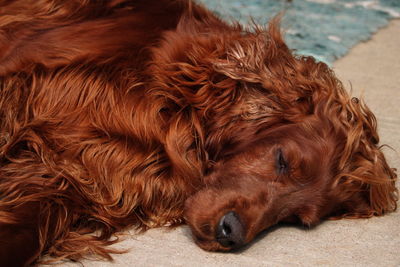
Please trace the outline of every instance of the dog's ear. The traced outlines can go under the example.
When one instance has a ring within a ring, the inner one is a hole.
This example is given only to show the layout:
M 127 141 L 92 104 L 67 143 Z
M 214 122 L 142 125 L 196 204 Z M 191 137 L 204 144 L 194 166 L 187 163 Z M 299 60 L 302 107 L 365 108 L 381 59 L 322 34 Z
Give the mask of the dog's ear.
M 395 169 L 390 168 L 381 150 L 382 147 L 378 146 L 379 140 L 377 133 L 377 128 L 376 119 L 373 114 L 363 102 L 355 98 L 346 101 L 339 95 L 344 92 L 338 90 L 339 98 L 344 104 L 342 109 L 337 115 L 338 121 L 333 122 L 333 124 L 340 124 L 341 131 L 343 136 L 343 144 L 340 153 L 338 168 L 339 172 L 333 184 L 333 192 L 342 200 L 343 212 L 342 217 L 355 217 L 353 218 L 377 216 L 396 210 L 398 197 L 398 191 L 395 186 L 397 175 Z
M 373 153 L 373 159 L 366 159 L 362 154 L 353 155 L 351 166 L 348 171 L 338 176 L 335 184 L 333 190 L 336 199 L 340 200 L 339 207 L 340 217 L 358 218 L 384 215 L 397 209 L 398 192 L 395 186 L 395 181 L 397 176 L 395 170 L 390 168 L 387 164 L 381 151 L 377 150 Z

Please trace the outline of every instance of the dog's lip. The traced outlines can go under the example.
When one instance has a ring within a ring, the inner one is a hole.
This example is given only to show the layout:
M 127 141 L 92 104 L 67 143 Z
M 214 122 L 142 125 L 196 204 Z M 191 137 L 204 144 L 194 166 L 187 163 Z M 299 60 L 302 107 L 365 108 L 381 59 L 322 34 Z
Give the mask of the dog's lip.
M 194 236 L 194 240 L 197 245 L 201 248 L 207 251 L 229 251 L 233 249 L 231 248 L 222 246 L 216 239 L 209 240 L 200 238 L 196 236 Z

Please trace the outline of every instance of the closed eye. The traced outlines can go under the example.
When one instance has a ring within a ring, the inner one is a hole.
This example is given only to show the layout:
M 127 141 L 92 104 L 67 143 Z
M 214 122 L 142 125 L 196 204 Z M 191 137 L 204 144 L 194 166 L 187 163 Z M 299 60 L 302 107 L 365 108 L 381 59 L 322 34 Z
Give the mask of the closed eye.
M 283 153 L 281 149 L 278 149 L 276 152 L 276 170 L 278 175 L 285 174 L 288 172 L 289 166 L 287 161 L 285 158 Z

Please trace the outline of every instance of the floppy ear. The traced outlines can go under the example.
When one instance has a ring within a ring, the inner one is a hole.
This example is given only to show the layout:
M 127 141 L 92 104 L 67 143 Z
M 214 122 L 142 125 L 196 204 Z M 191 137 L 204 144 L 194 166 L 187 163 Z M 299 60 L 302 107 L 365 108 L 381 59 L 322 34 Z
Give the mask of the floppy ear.
M 343 213 L 339 217 L 344 217 L 359 218 L 364 217 L 379 216 L 389 212 L 395 211 L 397 207 L 398 191 L 395 186 L 396 175 L 395 170 L 390 168 L 387 164 L 382 152 L 378 149 L 371 154 L 374 154 L 373 159 L 368 159 L 360 155 L 353 155 L 354 159 L 351 168 L 348 173 L 343 173 L 338 179 L 338 183 L 335 188 L 336 193 L 342 201 L 342 209 Z
M 346 140 L 338 168 L 340 173 L 336 178 L 333 189 L 335 193 L 342 201 L 344 214 L 340 217 L 348 217 L 357 218 L 364 217 L 379 216 L 389 212 L 395 211 L 397 207 L 398 191 L 395 186 L 397 175 L 395 169 L 390 168 L 378 144 L 379 140 L 377 133 L 376 119 L 370 110 L 362 102 L 357 99 L 348 101 L 339 117 L 342 122 L 342 127 L 346 136 Z

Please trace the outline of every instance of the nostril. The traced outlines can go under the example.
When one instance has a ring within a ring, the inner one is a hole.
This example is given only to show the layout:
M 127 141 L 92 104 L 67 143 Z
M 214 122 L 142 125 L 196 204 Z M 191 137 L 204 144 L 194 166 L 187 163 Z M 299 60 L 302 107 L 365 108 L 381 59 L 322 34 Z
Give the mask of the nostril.
M 230 235 L 232 231 L 231 226 L 225 221 L 227 220 L 222 220 L 222 233 L 225 237 L 226 236 Z
M 244 243 L 243 226 L 240 221 L 238 215 L 234 211 L 230 211 L 221 218 L 218 224 L 216 235 L 216 239 L 222 246 L 232 248 L 236 248 L 240 246 Z

